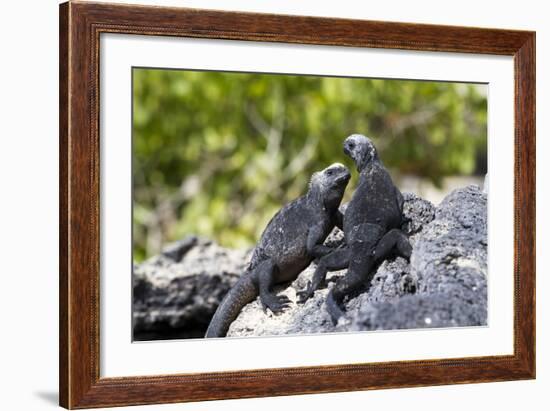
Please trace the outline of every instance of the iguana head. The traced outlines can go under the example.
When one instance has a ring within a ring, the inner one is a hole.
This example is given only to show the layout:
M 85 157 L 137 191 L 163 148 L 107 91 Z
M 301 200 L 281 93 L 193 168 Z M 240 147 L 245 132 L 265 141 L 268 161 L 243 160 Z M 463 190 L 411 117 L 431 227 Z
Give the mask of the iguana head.
M 375 161 L 378 161 L 378 156 L 376 148 L 370 139 L 360 134 L 353 134 L 346 138 L 343 145 L 344 153 L 353 159 L 359 172 L 360 172 Z
M 313 174 L 310 184 L 310 191 L 322 202 L 325 207 L 331 208 L 338 207 L 341 201 L 351 176 L 349 170 L 343 165 L 339 163 L 334 163 L 323 170 Z

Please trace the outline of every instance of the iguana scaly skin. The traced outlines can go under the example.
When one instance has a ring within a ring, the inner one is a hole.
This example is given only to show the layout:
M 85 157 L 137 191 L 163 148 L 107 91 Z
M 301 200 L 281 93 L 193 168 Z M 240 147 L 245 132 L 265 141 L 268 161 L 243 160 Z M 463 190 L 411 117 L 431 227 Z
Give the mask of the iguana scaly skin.
M 230 325 L 236 318 L 244 306 L 252 301 L 259 295 L 262 305 L 275 313 L 285 308 L 290 302 L 286 296 L 277 296 L 272 290 L 272 285 L 293 281 L 315 259 L 328 254 L 332 249 L 322 244 L 335 225 L 341 226 L 342 216 L 338 209 L 350 176 L 348 169 L 340 164 L 334 164 L 312 176 L 307 194 L 284 206 L 269 222 L 252 254 L 251 261 L 247 270 L 223 299 L 212 319 L 205 336 L 206 338 L 225 337 Z
M 344 314 L 340 306 L 345 297 L 365 287 L 369 288 L 374 272 L 375 265 L 394 251 L 406 258 L 410 257 L 412 249 L 407 237 L 401 230 L 403 222 L 403 195 L 393 183 L 389 174 L 379 159 L 376 149 L 371 140 L 361 134 L 353 134 L 344 141 L 344 152 L 353 159 L 360 174 L 358 185 L 346 210 L 343 219 L 343 228 L 345 245 L 320 259 L 311 284 L 300 295 L 302 302 L 308 299 L 325 279 L 327 272 L 348 268 L 346 275 L 337 282 L 327 295 L 326 307 L 334 323 Z

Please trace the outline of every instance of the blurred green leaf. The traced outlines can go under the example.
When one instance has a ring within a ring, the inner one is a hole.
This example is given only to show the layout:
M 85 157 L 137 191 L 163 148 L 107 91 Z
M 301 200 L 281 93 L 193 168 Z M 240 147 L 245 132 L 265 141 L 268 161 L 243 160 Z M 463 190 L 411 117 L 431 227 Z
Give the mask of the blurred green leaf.
M 341 162 L 353 167 L 349 159 L 343 155 L 341 145 L 347 135 L 357 132 L 372 137 L 379 149 L 381 158 L 394 175 L 412 174 L 426 178 L 437 184 L 447 175 L 485 173 L 486 163 L 487 104 L 486 86 L 457 83 L 258 74 L 254 73 L 229 73 L 135 68 L 133 72 L 133 145 L 134 213 L 133 217 L 134 257 L 138 261 L 158 252 L 163 244 L 189 234 L 209 236 L 227 246 L 244 247 L 253 245 L 271 217 L 282 205 L 306 191 L 310 174 L 334 162 Z M 356 179 L 355 174 L 346 195 L 351 195 Z

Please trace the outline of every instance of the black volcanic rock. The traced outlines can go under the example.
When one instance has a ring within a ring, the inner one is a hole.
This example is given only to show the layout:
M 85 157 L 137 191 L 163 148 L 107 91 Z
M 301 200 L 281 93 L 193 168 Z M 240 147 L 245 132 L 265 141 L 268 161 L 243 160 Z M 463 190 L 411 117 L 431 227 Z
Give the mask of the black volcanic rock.
M 258 299 L 244 307 L 239 316 L 230 327 L 228 336 L 252 336 L 298 334 L 346 331 L 486 325 L 487 319 L 487 196 L 476 186 L 470 186 L 451 192 L 438 207 L 414 194 L 404 193 L 404 216 L 409 220 L 406 227 L 413 249 L 410 263 L 400 257 L 384 261 L 377 269 L 368 292 L 360 292 L 346 303 L 346 316 L 336 327 L 332 324 L 324 306 L 328 290 L 345 270 L 328 274 L 327 287 L 316 291 L 314 296 L 304 304 L 296 304 L 297 292 L 304 288 L 315 270 L 315 261 L 289 286 L 280 287 L 280 293 L 287 296 L 293 303 L 282 313 L 274 316 L 269 310 L 264 311 Z M 250 258 L 250 250 L 237 250 L 225 249 L 210 241 L 195 237 L 190 237 L 171 245 L 160 254 L 134 267 L 134 339 L 141 340 L 202 337 L 218 304 L 244 270 Z M 325 243 L 334 246 L 342 242 L 342 232 L 336 228 Z

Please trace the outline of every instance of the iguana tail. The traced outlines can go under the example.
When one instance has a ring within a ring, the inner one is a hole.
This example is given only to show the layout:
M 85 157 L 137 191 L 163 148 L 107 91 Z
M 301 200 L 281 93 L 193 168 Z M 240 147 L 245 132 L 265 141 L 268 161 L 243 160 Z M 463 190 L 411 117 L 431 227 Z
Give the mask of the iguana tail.
M 258 295 L 258 290 L 251 277 L 246 272 L 230 290 L 223 299 L 216 311 L 205 334 L 205 338 L 214 338 L 225 337 L 231 324 L 237 317 L 243 307 L 254 300 Z

